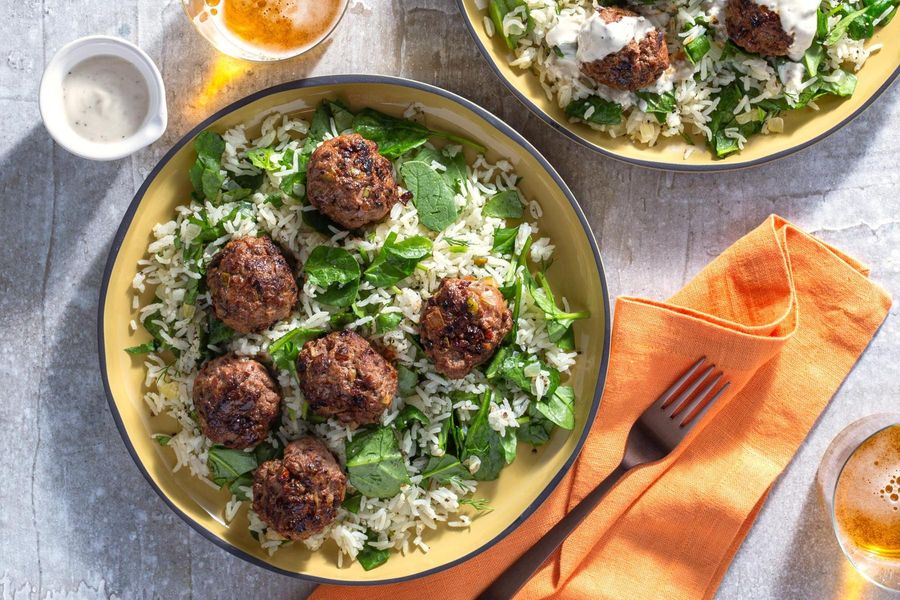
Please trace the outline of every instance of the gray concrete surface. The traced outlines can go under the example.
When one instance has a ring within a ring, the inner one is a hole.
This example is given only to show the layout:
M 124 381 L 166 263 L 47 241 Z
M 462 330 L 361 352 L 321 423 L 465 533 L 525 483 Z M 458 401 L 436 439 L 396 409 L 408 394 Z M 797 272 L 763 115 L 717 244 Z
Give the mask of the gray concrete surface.
M 515 126 L 551 160 L 580 199 L 601 243 L 612 293 L 665 298 L 729 244 L 775 211 L 873 265 L 873 277 L 895 293 L 900 292 L 900 209 L 896 124 L 900 118 L 900 92 L 891 89 L 854 123 L 813 148 L 766 167 L 721 175 L 667 174 L 626 166 L 591 154 L 556 134 L 520 105 L 494 77 L 469 38 L 452 0 L 355 0 L 333 39 L 310 56 L 273 66 L 240 64 L 218 58 L 191 29 L 177 2 L 25 0 L 1 0 L 0 9 L 0 381 L 0 598 L 141 598 L 304 597 L 313 586 L 250 566 L 214 547 L 180 521 L 153 493 L 130 460 L 108 413 L 99 377 L 95 335 L 98 288 L 110 241 L 133 192 L 166 149 L 190 127 L 216 109 L 248 93 L 279 82 L 315 74 L 370 72 L 400 75 L 433 83 L 473 99 Z M 848 423 L 869 413 L 898 408 L 897 356 L 900 351 L 900 323 L 896 308 L 780 481 L 722 584 L 719 598 L 889 598 L 858 578 L 843 560 L 813 492 L 814 471 L 829 440 Z M 90 163 L 56 148 L 41 125 L 36 98 L 42 67 L 58 47 L 79 36 L 99 33 L 120 35 L 141 44 L 160 65 L 168 90 L 170 125 L 164 139 L 131 158 L 110 163 Z

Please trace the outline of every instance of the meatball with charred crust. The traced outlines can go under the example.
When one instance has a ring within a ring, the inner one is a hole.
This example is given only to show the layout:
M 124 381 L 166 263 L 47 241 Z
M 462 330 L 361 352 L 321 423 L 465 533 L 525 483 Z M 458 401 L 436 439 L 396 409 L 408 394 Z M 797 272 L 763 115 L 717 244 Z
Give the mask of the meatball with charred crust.
M 588 77 L 598 83 L 620 90 L 635 91 L 651 85 L 660 77 L 670 64 L 664 31 L 651 25 L 645 18 L 626 8 L 613 7 L 601 7 L 588 23 L 588 27 L 579 36 L 579 59 L 582 60 L 581 71 Z M 603 29 L 624 19 L 630 19 L 634 22 L 636 35 L 622 49 L 594 60 L 589 60 L 591 56 L 590 46 L 591 36 L 602 39 L 613 36 Z
M 397 184 L 394 179 L 391 162 L 379 153 L 376 144 L 354 133 L 340 136 L 324 141 L 311 155 L 307 170 L 307 196 L 311 204 L 323 214 L 346 229 L 358 229 L 368 224 L 380 221 L 387 215 L 399 199 Z
M 396 393 L 398 380 L 397 371 L 366 339 L 351 331 L 334 331 L 323 337 L 306 342 L 298 356 L 297 371 L 301 389 L 311 410 L 320 416 L 333 417 L 350 426 L 376 424 Z
M 493 281 L 470 278 L 444 278 L 434 296 L 428 299 L 421 318 L 420 339 L 425 353 L 434 363 L 437 371 L 453 380 L 463 378 L 475 367 L 487 361 L 512 328 L 512 315 L 502 294 Z
M 291 442 L 285 449 L 283 458 L 265 462 L 254 472 L 253 493 L 253 510 L 263 522 L 283 536 L 292 540 L 302 540 L 321 532 L 335 519 L 346 492 L 346 477 L 334 457 L 320 440 L 307 436 Z
M 726 29 L 729 37 L 734 43 L 748 51 L 767 56 L 788 56 L 794 36 L 788 34 L 783 28 L 779 14 L 762 5 L 750 0 L 728 0 L 725 9 L 725 19 Z
M 225 324 L 240 333 L 258 332 L 289 316 L 298 300 L 298 288 L 292 269 L 277 245 L 268 237 L 257 238 L 248 236 L 232 240 L 214 256 L 209 266 L 206 277 L 211 299 L 211 307 L 215 316 Z
M 213 442 L 230 448 L 241 449 L 253 447 L 266 439 L 273 424 L 280 415 L 282 398 L 279 387 L 263 365 L 254 359 L 228 354 L 208 361 L 202 366 L 193 384 L 193 401 L 198 415 L 201 431 Z

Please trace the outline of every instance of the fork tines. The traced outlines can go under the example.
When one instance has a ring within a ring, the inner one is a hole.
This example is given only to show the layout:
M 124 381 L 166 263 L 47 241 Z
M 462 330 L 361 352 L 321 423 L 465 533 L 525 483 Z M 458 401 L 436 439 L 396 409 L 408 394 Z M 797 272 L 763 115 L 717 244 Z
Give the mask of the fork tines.
M 663 393 L 657 401 L 657 405 L 673 419 L 688 411 L 679 424 L 680 427 L 688 426 L 722 395 L 729 386 L 730 382 L 719 385 L 724 375 L 721 371 L 716 371 L 715 365 L 711 364 L 704 369 L 700 374 L 696 375 L 707 362 L 706 357 L 702 357 L 669 388 Z

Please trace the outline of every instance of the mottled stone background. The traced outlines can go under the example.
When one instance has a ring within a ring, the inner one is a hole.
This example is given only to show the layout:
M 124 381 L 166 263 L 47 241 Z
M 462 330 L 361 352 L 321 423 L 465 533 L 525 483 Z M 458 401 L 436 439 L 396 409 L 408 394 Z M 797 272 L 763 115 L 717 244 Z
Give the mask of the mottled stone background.
M 628 166 L 594 155 L 552 131 L 516 101 L 490 71 L 467 34 L 453 0 L 355 0 L 333 38 L 309 56 L 276 65 L 252 65 L 220 58 L 192 30 L 177 1 L 1 0 L 0 9 L 0 345 L 0 598 L 188 598 L 303 598 L 313 586 L 247 565 L 202 539 L 163 505 L 133 466 L 109 415 L 100 382 L 95 338 L 98 289 L 111 238 L 134 191 L 166 149 L 188 129 L 216 109 L 259 88 L 308 75 L 363 72 L 399 75 L 439 85 L 485 106 L 518 129 L 548 157 L 579 197 L 601 244 L 612 293 L 665 298 L 726 247 L 774 211 L 873 265 L 873 277 L 895 293 L 900 289 L 900 215 L 896 125 L 900 119 L 900 93 L 891 89 L 855 122 L 817 146 L 769 166 L 721 175 L 666 174 Z M 857 577 L 840 554 L 813 490 L 814 471 L 829 439 L 858 416 L 900 407 L 900 380 L 897 375 L 900 335 L 896 308 L 778 484 L 723 583 L 719 598 L 888 598 Z M 77 159 L 54 145 L 41 125 L 36 99 L 42 67 L 62 44 L 87 34 L 114 34 L 137 42 L 158 62 L 168 89 L 169 127 L 163 139 L 131 158 L 108 164 Z

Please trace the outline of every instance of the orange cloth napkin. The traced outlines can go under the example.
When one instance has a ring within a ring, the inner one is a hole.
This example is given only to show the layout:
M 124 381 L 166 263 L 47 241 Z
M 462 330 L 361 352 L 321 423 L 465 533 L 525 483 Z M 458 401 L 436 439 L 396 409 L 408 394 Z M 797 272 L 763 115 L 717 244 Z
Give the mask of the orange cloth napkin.
M 526 523 L 493 548 L 463 564 L 430 577 L 394 585 L 360 588 L 320 586 L 313 599 L 399 600 L 424 598 L 463 599 L 473 598 L 619 463 L 629 428 L 643 410 L 701 355 L 722 368 L 732 383 L 732 391 L 674 453 L 661 462 L 632 471 L 618 483 L 588 519 L 516 598 L 698 599 L 712 597 L 733 556 L 754 521 L 770 489 L 885 318 L 891 303 L 890 295 L 867 278 L 868 269 L 855 260 L 774 215 L 715 260 L 666 303 L 621 297 L 616 305 L 609 376 L 601 406 L 589 438 L 576 465 L 545 504 Z

